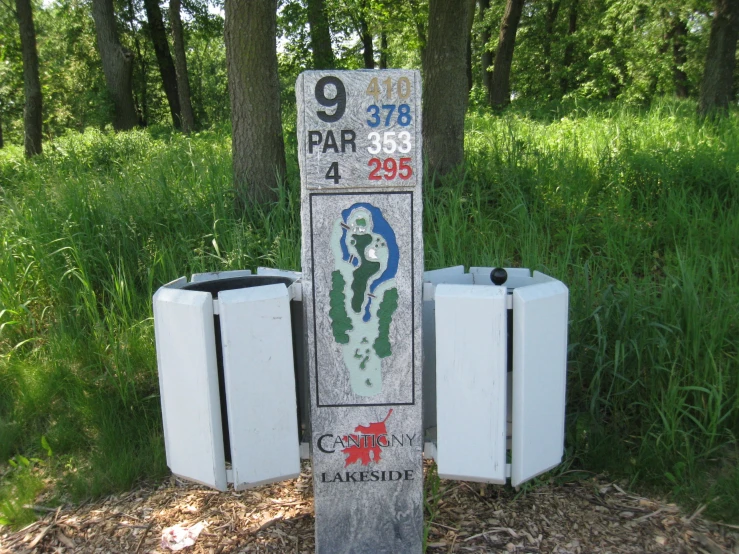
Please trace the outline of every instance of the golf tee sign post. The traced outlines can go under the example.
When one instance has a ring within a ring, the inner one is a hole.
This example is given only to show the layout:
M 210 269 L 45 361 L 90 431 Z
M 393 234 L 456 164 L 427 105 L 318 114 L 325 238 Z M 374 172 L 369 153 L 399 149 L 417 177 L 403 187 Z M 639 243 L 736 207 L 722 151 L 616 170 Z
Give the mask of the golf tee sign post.
M 316 553 L 420 553 L 422 549 L 423 506 L 421 370 L 422 358 L 421 324 L 423 257 L 422 228 L 421 81 L 418 71 L 402 70 L 308 71 L 300 75 L 296 84 L 301 194 L 303 294 L 306 339 L 305 352 L 309 372 L 311 407 L 311 444 L 315 500 Z

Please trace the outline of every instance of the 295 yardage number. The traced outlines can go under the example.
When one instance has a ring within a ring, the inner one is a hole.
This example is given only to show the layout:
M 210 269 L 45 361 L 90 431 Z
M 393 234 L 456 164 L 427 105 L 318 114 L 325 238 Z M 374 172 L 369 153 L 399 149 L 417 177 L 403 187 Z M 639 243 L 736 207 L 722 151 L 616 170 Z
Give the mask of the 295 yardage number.
M 402 180 L 408 180 L 414 174 L 410 163 L 412 158 L 400 158 L 398 161 L 393 158 L 388 158 L 381 160 L 378 158 L 371 158 L 367 164 L 371 169 L 368 179 L 378 181 L 384 179 L 390 181 L 398 177 Z

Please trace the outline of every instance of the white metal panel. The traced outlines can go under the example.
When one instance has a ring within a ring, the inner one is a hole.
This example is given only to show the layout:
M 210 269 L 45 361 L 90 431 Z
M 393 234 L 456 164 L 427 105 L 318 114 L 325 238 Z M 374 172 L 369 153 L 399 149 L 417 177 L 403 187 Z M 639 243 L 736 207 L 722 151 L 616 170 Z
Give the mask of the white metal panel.
M 440 477 L 505 484 L 506 454 L 506 371 L 507 349 L 506 288 L 494 286 L 484 287 L 468 285 L 438 285 L 436 291 L 436 314 L 437 432 L 437 464 Z
M 463 265 L 426 271 L 424 272 L 423 281 L 436 284 L 473 284 L 472 275 L 465 273 L 465 269 Z
M 252 274 L 250 270 L 231 270 L 227 271 L 216 272 L 196 273 L 191 275 L 191 282 L 201 282 L 222 279 L 248 276 Z
M 424 282 L 423 285 L 422 296 L 423 302 L 433 302 L 435 293 L 435 289 L 436 285 L 428 282 Z
M 302 302 L 302 282 L 298 280 L 292 283 L 288 288 L 289 300 L 298 302 Z
M 161 288 L 181 288 L 187 284 L 187 279 L 183 276 L 168 283 L 162 286 L 164 287 Z
M 424 458 L 431 459 L 435 460 L 437 456 L 437 452 L 436 443 L 428 441 L 424 443 Z
M 545 274 L 538 271 L 533 271 L 532 284 L 537 284 L 541 283 L 557 281 L 557 280 L 550 276 Z
M 258 267 L 257 270 L 257 275 L 264 276 L 276 276 L 287 277 L 296 279 L 300 279 L 303 273 L 295 271 L 272 268 Z
M 513 293 L 513 375 L 512 484 L 516 486 L 558 465 L 561 461 L 564 448 L 564 431 L 568 306 L 568 288 L 558 280 L 515 289 Z
M 435 287 L 439 284 L 472 284 L 472 276 L 465 272 L 465 266 L 461 265 L 451 267 L 425 271 L 423 281 L 422 327 L 423 331 L 422 337 L 423 359 L 423 424 L 424 432 L 431 436 L 435 436 L 436 419 L 436 354 L 435 331 L 435 305 L 434 301 Z
M 301 460 L 311 460 L 311 446 L 309 442 L 300 442 L 299 448 L 300 456 Z
M 234 486 L 239 489 L 296 477 L 300 474 L 300 457 L 297 418 L 297 409 L 289 299 L 288 291 L 283 283 L 219 292 L 221 331 Z
M 424 432 L 434 438 L 437 418 L 436 401 L 436 355 L 435 332 L 435 304 L 434 300 L 435 288 L 438 284 L 461 284 L 472 285 L 472 276 L 465 272 L 465 266 L 460 265 L 451 267 L 425 271 L 423 278 L 424 283 L 423 288 L 422 323 L 423 374 L 422 378 L 423 388 L 423 424 Z
M 153 303 L 156 346 L 167 460 L 168 465 L 174 474 L 221 490 L 227 487 L 220 409 L 212 300 L 210 293 L 163 288 L 154 295 Z

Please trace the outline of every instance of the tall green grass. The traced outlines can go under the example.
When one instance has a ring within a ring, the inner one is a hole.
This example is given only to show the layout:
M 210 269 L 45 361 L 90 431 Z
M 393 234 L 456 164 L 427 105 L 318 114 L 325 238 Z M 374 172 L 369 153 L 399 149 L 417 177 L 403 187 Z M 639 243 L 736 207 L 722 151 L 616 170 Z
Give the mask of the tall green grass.
M 138 131 L 113 135 L 90 130 L 83 134 L 70 134 L 47 147 L 45 156 L 26 162 L 18 151 L 0 153 L 0 464 L 18 452 L 33 456 L 43 434 L 54 448 L 60 494 L 79 498 L 127 488 L 141 478 L 161 476 L 166 472 L 151 315 L 151 296 L 159 286 L 183 274 L 259 266 L 298 267 L 300 229 L 297 199 L 283 189 L 278 204 L 235 218 L 231 189 L 230 141 L 224 131 L 204 133 L 187 138 L 177 135 L 155 138 L 152 132 Z
M 425 254 L 427 269 L 458 264 L 524 266 L 561 278 L 570 288 L 567 467 L 606 470 L 642 485 L 671 491 L 685 504 L 709 502 L 707 514 L 727 520 L 739 521 L 738 435 L 739 431 L 739 278 L 739 119 L 736 113 L 721 121 L 703 122 L 695 118 L 693 104 L 666 102 L 641 111 L 616 105 L 509 111 L 501 117 L 480 111 L 467 117 L 466 168 L 425 192 Z M 171 279 L 195 272 L 267 266 L 298 269 L 300 249 L 299 192 L 293 126 L 288 117 L 288 177 L 276 203 L 236 216 L 231 188 L 230 143 L 226 128 L 186 137 L 155 131 L 70 134 L 47 146 L 44 156 L 27 162 L 17 149 L 0 152 L 0 463 L 18 454 L 38 455 L 40 437 L 45 435 L 55 454 L 45 470 L 57 479 L 56 494 L 82 497 L 123 489 L 140 479 L 159 477 L 165 470 L 150 303 L 154 290 Z

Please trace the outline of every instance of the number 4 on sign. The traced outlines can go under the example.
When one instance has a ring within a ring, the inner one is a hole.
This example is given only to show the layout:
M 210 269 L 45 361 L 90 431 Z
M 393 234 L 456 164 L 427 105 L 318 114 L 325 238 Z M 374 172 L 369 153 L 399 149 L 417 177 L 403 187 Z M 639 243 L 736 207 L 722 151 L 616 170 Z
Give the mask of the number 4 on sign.
M 325 177 L 325 179 L 334 181 L 334 184 L 338 184 L 341 177 L 339 173 L 339 169 L 338 162 L 334 162 L 330 165 Z
M 378 81 L 376 77 L 371 79 L 371 80 L 366 91 L 367 94 L 373 96 L 376 102 L 377 102 L 381 93 L 380 87 L 378 85 Z

